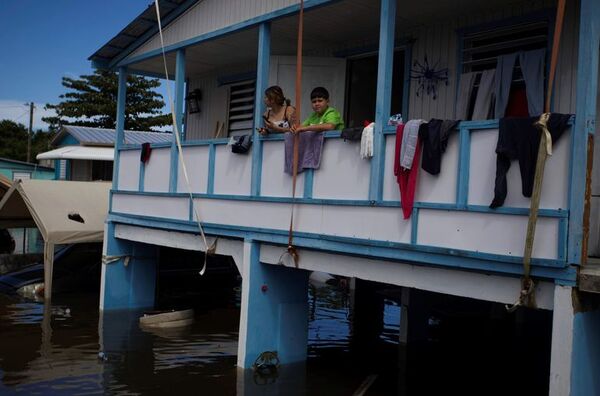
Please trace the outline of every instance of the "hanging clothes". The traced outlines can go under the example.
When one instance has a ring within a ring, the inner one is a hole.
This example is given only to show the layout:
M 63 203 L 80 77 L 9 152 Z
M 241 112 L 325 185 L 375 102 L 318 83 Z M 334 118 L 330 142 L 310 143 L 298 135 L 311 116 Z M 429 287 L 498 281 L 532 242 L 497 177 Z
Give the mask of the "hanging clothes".
M 411 120 L 406 123 L 403 134 L 402 141 L 400 156 L 400 166 L 406 169 L 411 169 L 417 146 L 419 127 L 427 121 L 420 119 Z
M 511 165 L 511 161 L 518 158 L 522 182 L 522 195 L 531 198 L 534 180 L 538 149 L 541 135 L 539 130 L 533 125 L 540 117 L 529 117 L 525 118 L 500 118 L 498 140 L 496 150 L 497 158 L 494 197 L 489 208 L 495 208 L 503 205 L 507 194 L 507 184 L 506 175 Z M 551 114 L 547 124 L 551 135 L 553 144 L 560 138 L 568 126 L 571 115 L 559 114 Z
M 323 132 L 306 131 L 299 133 L 298 150 L 298 168 L 297 172 L 300 173 L 305 169 L 318 169 L 320 165 L 324 136 Z M 284 170 L 287 174 L 293 175 L 294 135 L 290 132 L 284 132 L 284 147 L 285 151 Z
M 543 47 L 542 49 L 522 52 L 519 55 L 519 61 L 526 87 L 527 100 L 529 115 L 533 116 L 537 116 L 543 113 L 544 89 L 544 67 L 546 51 Z
M 360 154 L 361 158 L 366 159 L 373 157 L 373 137 L 374 139 L 373 132 L 375 123 L 371 123 L 365 127 L 362 132 L 361 139 L 361 143 Z
M 472 116 L 471 120 L 483 120 L 489 118 L 491 111 L 490 111 L 494 96 L 494 88 L 496 81 L 496 68 L 482 71 Z
M 513 88 L 510 93 L 509 99 L 505 113 L 505 117 L 529 117 L 530 115 L 528 108 L 528 104 L 526 92 L 525 88 Z
M 148 162 L 150 158 L 152 150 L 150 143 L 143 143 L 141 147 L 141 151 L 140 160 L 144 164 Z
M 401 203 L 404 219 L 410 218 L 414 203 L 414 198 L 416 190 L 416 185 L 418 173 L 420 156 L 420 141 L 417 134 L 417 138 L 415 146 L 415 151 L 410 169 L 405 168 L 401 165 L 400 156 L 402 149 L 404 133 L 406 129 L 405 125 L 401 124 L 397 126 L 394 162 L 394 174 L 399 185 Z M 426 124 L 421 124 L 421 127 L 426 127 Z
M 518 57 L 525 85 L 528 105 L 528 111 L 530 116 L 539 116 L 543 110 L 544 86 L 544 71 L 545 49 L 537 49 L 539 50 L 525 51 L 499 56 L 498 61 L 496 79 L 496 93 L 495 118 L 500 118 L 505 117 L 507 105 L 509 101 L 513 78 L 513 71 Z
M 441 169 L 441 158 L 447 147 L 449 135 L 455 130 L 460 120 L 447 120 L 431 119 L 427 125 L 419 130 L 419 138 L 423 147 L 422 160 L 421 168 L 434 176 L 439 174 Z
M 469 120 L 469 111 L 471 102 L 471 98 L 477 74 L 477 72 L 469 72 L 461 74 L 460 79 L 458 90 L 456 106 L 455 113 L 455 118 L 458 119 Z

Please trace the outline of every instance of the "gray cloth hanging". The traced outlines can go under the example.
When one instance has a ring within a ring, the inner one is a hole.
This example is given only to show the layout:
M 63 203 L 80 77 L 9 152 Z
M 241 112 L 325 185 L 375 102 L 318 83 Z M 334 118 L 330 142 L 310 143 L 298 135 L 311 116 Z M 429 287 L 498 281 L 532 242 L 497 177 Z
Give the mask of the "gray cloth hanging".
M 490 109 L 492 104 L 494 91 L 494 85 L 497 80 L 497 72 L 494 68 L 489 70 L 484 70 L 481 74 L 481 76 L 476 99 L 472 119 L 475 120 L 481 120 L 488 119 L 490 114 Z
M 519 53 L 519 61 L 526 87 L 526 93 L 528 105 L 528 111 L 530 116 L 537 116 L 543 113 L 544 85 L 544 66 L 546 50 L 542 48 L 537 50 L 528 51 Z
M 455 113 L 455 119 L 464 120 L 469 120 L 469 106 L 471 101 L 471 97 L 475 81 L 476 76 L 477 72 L 467 72 L 469 73 L 464 73 L 460 76 L 460 80 L 458 90 Z
M 514 53 L 506 55 L 500 56 L 497 59 L 496 79 L 495 100 L 496 100 L 495 105 L 494 118 L 499 119 L 504 117 L 507 105 L 509 100 L 510 90 L 512 83 L 513 72 L 518 53 Z

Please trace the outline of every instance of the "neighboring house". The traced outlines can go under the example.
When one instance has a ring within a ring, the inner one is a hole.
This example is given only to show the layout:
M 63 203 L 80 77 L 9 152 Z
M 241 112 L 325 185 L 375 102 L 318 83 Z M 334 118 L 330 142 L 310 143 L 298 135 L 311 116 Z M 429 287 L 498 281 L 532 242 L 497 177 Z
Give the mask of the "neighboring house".
M 0 158 L 0 174 L 10 180 L 25 179 L 44 179 L 49 180 L 54 179 L 55 173 L 53 168 L 38 165 L 38 164 L 4 158 Z
M 262 351 L 277 351 L 282 365 L 307 359 L 307 271 L 320 271 L 403 287 L 402 318 L 418 319 L 405 297 L 415 289 L 475 299 L 491 303 L 513 304 L 520 294 L 530 200 L 520 194 L 521 178 L 515 164 L 508 175 L 509 195 L 502 208 L 491 209 L 497 163 L 496 148 L 504 109 L 491 116 L 489 98 L 496 80 L 501 93 L 522 99 L 515 109 L 528 112 L 522 101 L 543 102 L 555 26 L 557 0 L 421 1 L 379 0 L 305 0 L 302 119 L 310 114 L 308 93 L 316 84 L 328 87 L 331 101 L 351 127 L 366 119 L 374 120 L 374 156 L 371 160 L 360 159 L 357 145 L 341 140 L 339 131 L 326 132 L 320 169 L 300 174 L 294 201 L 291 178 L 283 173 L 284 143 L 283 135 L 260 136 L 255 128 L 262 126 L 264 88 L 274 83 L 282 86 L 286 95 L 294 98 L 295 62 L 299 4 L 291 0 L 160 0 L 168 71 L 175 80 L 174 110 L 178 129 L 184 133 L 183 156 L 187 164 L 188 186 L 176 144 L 154 144 L 150 162 L 140 163 L 141 146 L 127 143 L 124 128 L 127 74 L 163 76 L 162 46 L 152 5 L 90 57 L 95 67 L 119 71 L 115 164 L 105 239 L 106 254 L 123 262 L 103 265 L 100 309 L 105 310 L 153 306 L 159 246 L 205 251 L 205 240 L 199 236 L 197 219 L 204 224 L 209 244 L 218 237 L 217 253 L 234 257 L 243 277 L 237 366 L 249 368 Z M 547 164 L 531 266 L 536 285 L 537 306 L 549 321 L 540 331 L 552 337 L 542 354 L 552 361 L 538 370 L 551 395 L 600 394 L 595 373 L 600 372 L 600 312 L 585 291 L 600 292 L 584 288 L 587 257 L 587 220 L 597 230 L 598 216 L 590 217 L 585 205 L 586 169 L 592 169 L 589 146 L 596 128 L 600 17 L 599 0 L 569 0 L 564 20 L 551 111 L 575 115 Z M 404 220 L 394 168 L 395 128 L 386 125 L 390 115 L 401 112 L 404 119 L 463 119 L 450 136 L 439 175 L 420 173 L 410 219 Z M 227 139 L 214 139 L 216 120 L 225 123 L 226 136 L 253 132 L 253 143 L 248 155 L 232 155 Z M 291 210 L 295 209 L 293 245 L 299 250 L 300 260 L 293 264 L 286 255 Z M 524 53 L 538 56 L 526 72 L 510 63 Z M 514 360 L 531 362 L 527 353 L 520 349 Z M 524 309 L 514 325 L 533 317 Z M 536 92 L 523 80 L 541 81 Z M 194 97 L 203 99 L 192 106 L 185 101 Z M 599 244 L 597 238 L 590 239 L 591 248 Z M 598 195 L 596 181 L 589 187 Z
M 57 148 L 37 156 L 37 160 L 55 160 L 55 176 L 57 180 L 92 181 L 112 181 L 115 134 L 115 129 L 96 128 L 66 125 L 62 127 L 50 144 Z M 133 131 L 125 131 L 125 141 L 130 144 L 153 143 L 163 143 L 171 141 L 171 133 Z
M 56 177 L 54 169 L 36 164 L 4 158 L 0 158 L 0 176 L 5 177 L 4 181 L 8 181 L 34 179 L 39 179 L 52 180 Z M 43 249 L 43 245 L 38 230 L 34 228 L 17 228 L 8 230 L 15 241 L 15 248 L 14 253 L 40 253 Z M 4 192 L 0 190 L 0 201 Z

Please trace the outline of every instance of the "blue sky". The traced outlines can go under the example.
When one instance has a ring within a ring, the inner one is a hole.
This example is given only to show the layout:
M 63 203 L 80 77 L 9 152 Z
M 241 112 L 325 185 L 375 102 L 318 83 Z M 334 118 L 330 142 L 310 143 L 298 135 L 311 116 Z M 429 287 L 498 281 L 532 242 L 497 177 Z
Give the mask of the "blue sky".
M 44 128 L 41 119 L 44 103 L 58 103 L 59 95 L 66 92 L 60 81 L 63 76 L 73 77 L 92 73 L 91 63 L 86 59 L 115 35 L 150 4 L 151 0 L 0 0 L 0 34 L 2 53 L 0 57 L 0 119 L 12 119 L 24 124 L 28 123 L 28 109 L 22 104 L 33 101 L 36 105 L 33 129 Z

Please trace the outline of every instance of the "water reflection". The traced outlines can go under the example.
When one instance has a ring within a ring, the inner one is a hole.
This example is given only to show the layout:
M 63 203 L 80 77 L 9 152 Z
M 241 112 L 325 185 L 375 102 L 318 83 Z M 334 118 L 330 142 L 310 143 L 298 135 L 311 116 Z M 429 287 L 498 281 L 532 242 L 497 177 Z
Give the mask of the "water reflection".
M 347 289 L 327 286 L 309 289 L 309 358 L 307 364 L 282 366 L 272 378 L 257 377 L 251 370 L 238 370 L 236 366 L 239 308 L 232 298 L 227 306 L 196 311 L 194 324 L 178 329 L 141 329 L 138 323 L 139 311 L 118 311 L 99 314 L 97 295 L 93 294 L 55 296 L 51 305 L 0 295 L 0 394 L 78 394 L 147 395 L 196 393 L 226 395 L 301 395 L 316 394 L 351 395 L 369 373 L 368 362 L 357 364 L 352 349 L 352 295 Z M 390 301 L 386 306 L 383 342 L 394 343 L 398 324 L 397 307 Z

